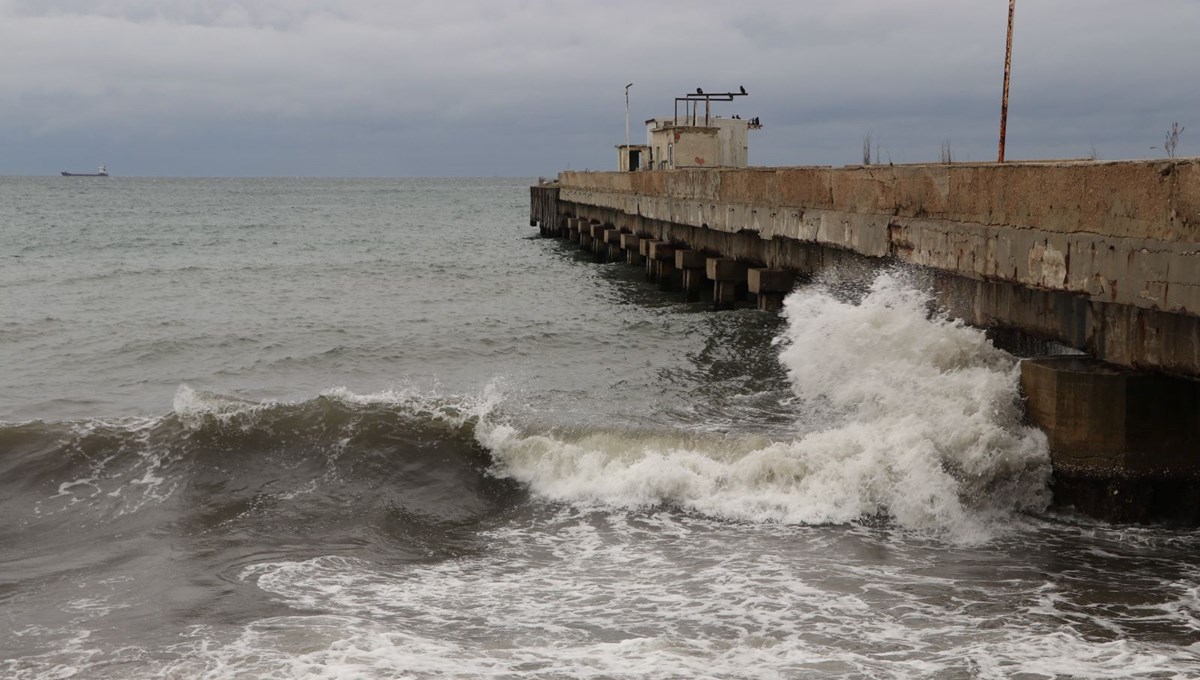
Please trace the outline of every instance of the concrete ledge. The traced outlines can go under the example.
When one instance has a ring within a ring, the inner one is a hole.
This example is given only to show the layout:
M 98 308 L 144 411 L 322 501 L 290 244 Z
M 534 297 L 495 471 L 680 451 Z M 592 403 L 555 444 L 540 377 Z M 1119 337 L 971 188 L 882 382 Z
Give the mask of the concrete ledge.
M 734 233 L 748 230 L 765 238 L 784 237 L 840 247 L 873 257 L 890 257 L 979 279 L 1008 281 L 1029 287 L 1082 294 L 1096 300 L 1182 314 L 1200 315 L 1200 159 L 1181 159 L 1168 161 L 1087 162 L 874 166 L 833 168 L 749 168 L 640 173 L 636 178 L 620 173 L 561 173 L 560 200 L 607 207 L 652 219 Z
M 795 274 L 787 270 L 756 268 L 752 268 L 747 270 L 747 280 L 749 292 L 754 293 L 787 293 L 793 289 L 796 279 Z
M 673 264 L 676 250 L 675 245 L 660 241 L 653 241 L 649 244 L 647 253 L 648 257 L 655 260 L 670 260 Z
M 706 274 L 708 279 L 715 281 L 741 282 L 746 280 L 748 266 L 744 263 L 728 258 L 706 258 Z
M 614 173 L 564 173 L 554 196 L 557 209 L 582 218 L 628 225 L 644 238 L 664 240 L 685 248 L 809 274 L 847 267 L 869 269 L 891 261 L 916 265 L 947 310 L 975 326 L 1006 326 L 1063 343 L 1119 365 L 1200 377 L 1200 159 L 1167 162 L 966 164 L 888 167 L 703 169 L 672 172 Z M 535 197 L 535 206 L 550 205 L 548 189 Z
M 675 253 L 675 266 L 680 269 L 705 269 L 707 256 L 701 251 L 695 250 L 677 250 Z
M 1180 494 L 1200 501 L 1200 382 L 1158 374 L 1133 371 L 1085 357 L 1059 357 L 1024 360 L 1021 365 L 1021 385 L 1026 398 L 1026 418 L 1047 433 L 1055 475 L 1055 499 L 1060 504 L 1073 505 L 1088 514 L 1117 521 L 1143 521 L 1160 517 L 1184 520 L 1191 515 L 1200 520 L 1200 506 L 1183 503 Z

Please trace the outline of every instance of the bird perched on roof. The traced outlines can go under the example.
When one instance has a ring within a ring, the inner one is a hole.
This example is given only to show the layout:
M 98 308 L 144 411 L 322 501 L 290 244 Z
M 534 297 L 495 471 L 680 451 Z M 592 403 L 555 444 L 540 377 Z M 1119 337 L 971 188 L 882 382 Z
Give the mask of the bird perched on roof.
M 748 94 L 747 93 L 744 87 L 745 86 L 739 86 L 740 93 L 744 95 Z

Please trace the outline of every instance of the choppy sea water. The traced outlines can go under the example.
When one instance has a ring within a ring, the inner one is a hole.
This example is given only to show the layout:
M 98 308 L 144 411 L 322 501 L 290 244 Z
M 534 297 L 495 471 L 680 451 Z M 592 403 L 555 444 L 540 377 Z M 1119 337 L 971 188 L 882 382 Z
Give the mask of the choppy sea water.
M 1108 525 L 1048 509 L 1045 438 L 1021 424 L 1016 361 L 979 333 L 941 317 L 898 270 L 852 286 L 830 279 L 797 290 L 778 317 L 747 310 L 714 313 L 656 289 L 624 264 L 598 265 L 563 241 L 538 239 L 527 225 L 528 180 L 164 180 L 0 177 L 0 678 L 696 678 L 1186 678 L 1200 676 L 1200 541 L 1192 530 Z

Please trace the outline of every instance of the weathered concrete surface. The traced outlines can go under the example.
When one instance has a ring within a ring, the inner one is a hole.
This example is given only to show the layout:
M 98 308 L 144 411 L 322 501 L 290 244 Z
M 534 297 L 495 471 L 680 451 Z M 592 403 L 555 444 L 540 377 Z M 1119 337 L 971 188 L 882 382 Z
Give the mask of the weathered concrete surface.
M 791 291 L 795 284 L 796 278 L 794 273 L 788 270 L 759 268 L 755 268 L 747 270 L 747 281 L 749 292 L 757 294 L 762 293 L 786 293 Z
M 1116 521 L 1144 521 L 1154 519 L 1172 519 L 1194 524 L 1200 516 L 1200 382 L 1158 374 L 1130 371 L 1086 357 L 1058 357 L 1023 360 L 1021 379 L 1028 420 L 1047 432 L 1055 475 L 1055 500 L 1061 505 L 1074 505 L 1083 512 Z
M 952 288 L 967 321 L 981 325 L 1006 324 L 1075 346 L 1113 363 L 1200 375 L 1200 159 L 1162 161 L 1029 163 L 675 170 L 670 172 L 608 173 L 563 172 L 558 176 L 556 206 L 572 214 L 585 210 L 633 219 L 632 231 L 671 240 L 684 228 L 693 239 L 677 239 L 690 247 L 807 274 L 829 264 L 831 249 L 908 263 L 975 282 L 970 293 L 961 282 Z

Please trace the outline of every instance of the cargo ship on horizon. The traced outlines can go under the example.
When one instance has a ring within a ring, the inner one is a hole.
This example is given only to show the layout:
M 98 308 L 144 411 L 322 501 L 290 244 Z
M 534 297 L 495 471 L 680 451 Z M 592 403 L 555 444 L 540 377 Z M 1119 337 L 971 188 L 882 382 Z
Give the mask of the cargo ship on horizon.
M 108 177 L 109 175 L 104 164 L 100 163 L 97 173 L 74 173 L 66 171 L 61 172 L 61 176 L 78 177 Z

